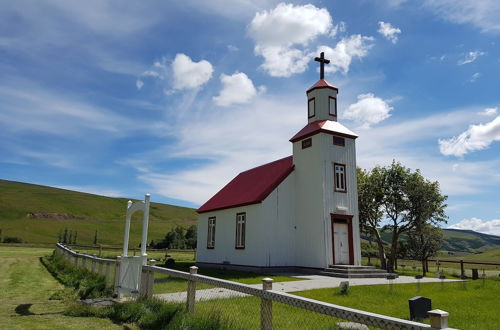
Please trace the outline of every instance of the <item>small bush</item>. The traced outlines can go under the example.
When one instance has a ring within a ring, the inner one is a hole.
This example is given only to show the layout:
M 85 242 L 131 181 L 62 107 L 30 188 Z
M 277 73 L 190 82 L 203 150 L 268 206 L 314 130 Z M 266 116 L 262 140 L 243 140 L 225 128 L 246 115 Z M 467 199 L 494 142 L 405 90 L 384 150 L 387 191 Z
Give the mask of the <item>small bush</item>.
M 220 318 L 219 314 L 213 313 L 207 314 L 192 314 L 187 312 L 181 304 L 168 303 L 155 298 L 146 299 L 142 298 L 137 300 L 121 303 L 108 307 L 92 307 L 87 305 L 75 304 L 70 305 L 66 310 L 64 314 L 69 316 L 80 317 L 94 317 L 109 318 L 114 322 L 119 324 L 128 323 L 135 323 L 139 329 L 148 330 L 197 330 L 236 329 L 231 324 Z
M 8 236 L 3 239 L 3 243 L 22 243 L 22 239 L 18 237 L 10 237 Z

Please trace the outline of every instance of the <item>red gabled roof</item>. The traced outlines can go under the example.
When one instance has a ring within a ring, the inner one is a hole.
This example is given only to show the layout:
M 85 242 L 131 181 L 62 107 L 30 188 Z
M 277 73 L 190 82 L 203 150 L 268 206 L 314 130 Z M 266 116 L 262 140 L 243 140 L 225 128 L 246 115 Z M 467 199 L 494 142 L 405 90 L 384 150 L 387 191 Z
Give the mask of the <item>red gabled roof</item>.
M 315 89 L 322 88 L 330 88 L 334 89 L 338 91 L 338 88 L 334 86 L 325 80 L 323 79 L 321 79 L 317 81 L 312 87 L 307 90 L 307 93 Z
M 295 142 L 302 139 L 316 134 L 322 132 L 329 134 L 336 135 L 356 139 L 358 136 L 347 128 L 341 124 L 335 121 L 327 120 L 320 121 L 316 121 L 308 124 L 306 126 L 290 139 L 291 142 Z
M 246 205 L 254 204 L 263 201 L 294 169 L 292 155 L 285 158 L 257 167 L 241 173 L 238 175 L 196 211 L 201 213 L 229 208 Z

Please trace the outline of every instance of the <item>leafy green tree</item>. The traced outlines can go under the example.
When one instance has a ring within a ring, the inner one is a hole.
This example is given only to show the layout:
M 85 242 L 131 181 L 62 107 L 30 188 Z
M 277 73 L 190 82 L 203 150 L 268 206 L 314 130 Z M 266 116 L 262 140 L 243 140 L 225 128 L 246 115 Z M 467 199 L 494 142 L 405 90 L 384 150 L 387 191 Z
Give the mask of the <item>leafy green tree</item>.
M 431 257 L 435 256 L 437 252 L 441 247 L 443 242 L 443 232 L 441 228 L 428 224 L 424 223 L 415 227 L 407 233 L 406 248 L 407 256 L 413 259 L 420 260 L 422 263 L 422 270 L 424 277 L 429 270 L 428 269 L 427 260 Z
M 425 223 L 435 225 L 441 222 L 446 222 L 446 216 L 444 210 L 446 206 L 445 202 L 448 197 L 441 194 L 438 182 L 432 182 L 425 179 L 418 169 L 414 172 L 394 160 L 390 166 L 386 167 L 377 166 L 369 172 L 358 169 L 358 198 L 361 228 L 371 232 L 377 242 L 382 265 L 384 259 L 382 255 L 383 247 L 379 232 L 381 224 L 386 223 L 381 230 L 389 230 L 391 234 L 391 242 L 390 251 L 387 257 L 386 269 L 391 272 L 397 267 L 398 245 L 401 234 L 408 232 L 415 229 L 424 228 Z
M 357 168 L 358 202 L 359 216 L 361 231 L 374 238 L 377 244 L 378 252 L 378 256 L 381 264 L 381 268 L 386 269 L 386 256 L 382 238 L 380 233 L 381 223 L 383 215 L 382 204 L 384 196 L 382 188 L 382 177 L 380 168 L 375 168 L 370 172 Z
M 384 227 L 391 231 L 391 248 L 387 266 L 388 271 L 392 271 L 397 267 L 396 260 L 397 262 L 398 243 L 400 235 L 426 223 L 435 225 L 441 222 L 446 222 L 446 216 L 444 210 L 446 206 L 445 202 L 448 197 L 441 194 L 438 182 L 431 182 L 427 180 L 421 175 L 419 169 L 414 172 L 397 162 L 393 161 L 390 167 L 381 168 L 383 177 L 382 186 L 384 195 L 383 202 L 383 207 L 389 224 Z
M 197 226 L 195 225 L 193 225 L 189 227 L 188 228 L 185 235 L 186 243 L 187 248 L 194 249 L 196 248 L 197 242 Z

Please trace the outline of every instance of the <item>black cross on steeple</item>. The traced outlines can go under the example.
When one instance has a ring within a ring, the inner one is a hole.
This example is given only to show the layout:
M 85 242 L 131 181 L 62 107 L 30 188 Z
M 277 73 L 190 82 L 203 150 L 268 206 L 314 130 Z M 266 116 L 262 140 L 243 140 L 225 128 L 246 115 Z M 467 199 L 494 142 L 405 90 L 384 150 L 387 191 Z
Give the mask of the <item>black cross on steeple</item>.
M 324 58 L 324 52 L 321 52 L 320 55 L 320 57 L 315 57 L 315 61 L 320 62 L 320 79 L 324 79 L 324 64 L 329 64 L 330 62 L 330 60 Z

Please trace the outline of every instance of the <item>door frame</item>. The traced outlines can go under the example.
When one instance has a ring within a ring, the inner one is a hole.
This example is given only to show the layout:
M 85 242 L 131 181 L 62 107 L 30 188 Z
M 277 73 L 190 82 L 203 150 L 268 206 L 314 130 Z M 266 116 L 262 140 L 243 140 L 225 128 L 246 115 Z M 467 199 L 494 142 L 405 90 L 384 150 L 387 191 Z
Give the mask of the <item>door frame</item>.
M 331 213 L 331 236 L 332 252 L 332 256 L 333 264 L 336 265 L 335 254 L 334 231 L 334 227 L 335 223 L 343 224 L 347 224 L 348 234 L 348 240 L 349 260 L 349 264 L 352 265 L 354 264 L 353 238 L 353 220 L 352 222 L 353 215 Z

